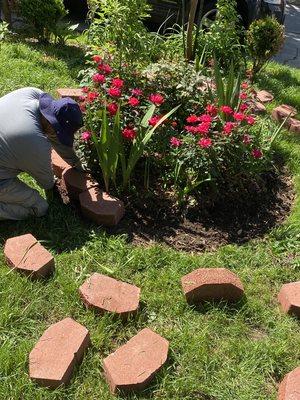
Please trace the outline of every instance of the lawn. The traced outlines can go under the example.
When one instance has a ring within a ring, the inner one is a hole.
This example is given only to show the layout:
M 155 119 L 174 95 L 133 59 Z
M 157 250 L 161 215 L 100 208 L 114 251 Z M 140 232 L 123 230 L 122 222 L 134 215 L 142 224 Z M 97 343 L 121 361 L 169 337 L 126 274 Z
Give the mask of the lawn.
M 32 232 L 56 258 L 56 274 L 45 282 L 33 282 L 10 270 L 5 264 L 2 251 L 0 257 L 0 400 L 39 400 L 58 399 L 107 400 L 115 398 L 109 392 L 102 370 L 102 359 L 144 327 L 148 327 L 170 340 L 170 355 L 168 363 L 147 390 L 138 396 L 127 396 L 132 399 L 198 400 L 275 400 L 278 384 L 285 374 L 300 364 L 300 330 L 298 321 L 281 313 L 276 299 L 282 283 L 299 280 L 300 272 L 300 139 L 284 131 L 279 147 L 286 158 L 294 177 L 295 187 L 298 195 L 291 215 L 284 225 L 273 230 L 263 239 L 254 240 L 242 246 L 227 245 L 212 253 L 195 254 L 181 253 L 165 246 L 135 247 L 126 241 L 126 236 L 110 236 L 102 229 L 83 221 L 73 209 L 56 201 L 45 218 L 29 220 L 25 222 L 0 222 L 1 246 L 8 237 Z M 83 56 L 79 48 L 52 49 L 31 44 L 2 44 L 0 51 L 0 95 L 23 86 L 36 86 L 53 94 L 58 87 L 76 85 L 77 72 L 82 68 Z M 90 330 L 92 344 L 82 364 L 75 373 L 69 387 L 52 391 L 36 386 L 28 378 L 28 355 L 35 343 L 49 325 L 67 316 L 71 316 Z M 78 296 L 78 288 L 92 272 L 106 273 L 142 288 L 142 306 L 138 316 L 125 323 L 109 315 L 100 317 L 85 309 Z M 238 274 L 245 286 L 246 300 L 232 307 L 222 303 L 205 306 L 200 312 L 187 305 L 181 292 L 180 277 L 198 267 L 227 267 Z M 259 82 L 264 89 L 269 89 L 275 94 L 277 103 L 288 103 L 300 109 L 300 71 L 271 63 Z

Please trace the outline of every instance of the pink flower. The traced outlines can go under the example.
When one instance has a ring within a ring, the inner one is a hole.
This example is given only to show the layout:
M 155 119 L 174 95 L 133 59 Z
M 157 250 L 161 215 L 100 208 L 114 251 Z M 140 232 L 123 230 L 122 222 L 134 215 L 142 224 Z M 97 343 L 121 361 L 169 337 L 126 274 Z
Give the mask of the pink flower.
M 185 130 L 190 133 L 194 134 L 198 132 L 196 131 L 197 127 L 195 126 L 187 125 L 186 127 L 185 125 Z
M 199 117 L 199 121 L 206 123 L 210 123 L 212 122 L 212 118 L 211 116 L 207 114 L 204 114 Z
M 121 89 L 115 87 L 111 87 L 108 91 L 108 94 L 112 97 L 118 98 L 121 97 L 122 91 L 121 93 Z
M 239 110 L 241 111 L 239 112 L 243 112 L 246 111 L 249 107 L 249 105 L 245 103 L 242 103 L 240 106 Z
M 130 127 L 127 127 L 123 129 L 122 134 L 123 138 L 124 138 L 128 140 L 132 140 L 136 137 L 136 133 L 135 129 L 134 129 Z
M 81 134 L 81 139 L 86 142 L 87 142 L 91 139 L 92 133 L 90 131 L 86 131 Z
M 231 122 L 226 122 L 223 127 L 223 132 L 225 135 L 229 135 L 233 132 L 232 131 L 235 127 L 235 123 Z
M 90 89 L 88 88 L 90 87 L 85 86 L 83 87 L 82 88 L 82 92 L 84 93 L 88 93 Z
M 259 159 L 263 157 L 263 154 L 261 150 L 256 148 L 255 147 L 252 151 L 252 155 L 255 159 Z
M 252 141 L 251 137 L 249 135 L 245 134 L 243 137 L 243 142 L 245 145 L 249 145 Z
M 118 110 L 118 105 L 115 103 L 110 103 L 109 105 L 108 103 L 107 110 L 111 116 L 117 115 L 116 114 Z
M 239 121 L 243 121 L 244 120 L 246 116 L 242 113 L 236 112 L 233 116 L 235 120 Z
M 153 117 L 149 119 L 149 122 L 148 120 L 149 125 L 154 126 L 159 122 L 162 117 L 158 115 L 154 116 L 151 116 Z
M 97 55 L 94 55 L 92 58 L 94 62 L 98 64 L 102 62 L 102 60 L 101 56 Z
M 179 139 L 175 137 L 171 137 L 170 142 L 171 146 L 174 147 L 178 148 L 179 147 L 182 145 L 182 141 Z
M 247 82 L 245 81 L 246 82 L 242 82 L 241 87 L 243 90 L 249 89 L 248 88 L 249 86 Z
M 199 121 L 199 118 L 195 115 L 189 115 L 191 116 L 187 117 L 186 121 L 189 123 L 195 123 Z
M 140 96 L 144 93 L 143 92 L 141 89 L 137 88 L 134 89 L 133 88 L 131 92 L 133 96 Z
M 115 89 L 116 88 L 122 89 L 124 85 L 124 81 L 122 79 L 118 78 L 114 78 L 113 80 L 112 78 L 112 85 Z
M 202 122 L 202 123 L 197 126 L 196 125 L 195 132 L 202 134 L 207 134 L 209 131 L 210 127 L 210 123 Z
M 101 64 L 98 65 L 98 67 L 99 71 L 104 72 L 102 73 L 109 75 L 112 71 L 112 67 L 111 69 L 110 65 L 101 63 Z
M 172 127 L 175 128 L 179 125 L 178 124 L 177 121 L 172 121 L 171 124 Z
M 139 99 L 135 97 L 130 97 L 128 101 L 128 104 L 132 106 L 133 107 L 135 107 L 139 105 L 140 103 Z
M 199 140 L 198 143 L 199 146 L 204 149 L 207 148 L 211 147 L 212 145 L 212 140 L 209 138 L 203 138 Z
M 213 116 L 216 116 L 218 110 L 216 106 L 211 104 L 210 104 L 206 106 L 206 112 L 209 114 Z
M 151 94 L 149 97 L 150 102 L 156 105 L 157 106 L 159 106 L 164 103 L 165 100 L 163 96 L 162 95 L 157 93 L 158 94 Z
M 233 109 L 229 106 L 223 105 L 225 106 L 221 106 L 220 109 L 220 111 L 224 113 L 229 115 L 233 114 Z
M 89 92 L 87 95 L 87 102 L 92 102 L 98 98 L 99 94 L 96 92 Z
M 254 125 L 256 120 L 255 119 L 253 116 L 246 116 L 246 120 L 249 125 Z
M 241 98 L 239 99 L 246 100 L 248 96 L 247 93 L 243 92 L 239 94 L 241 95 L 239 97 Z
M 105 75 L 97 73 L 95 74 L 94 74 L 92 78 L 95 83 L 103 84 L 106 80 L 106 79 Z

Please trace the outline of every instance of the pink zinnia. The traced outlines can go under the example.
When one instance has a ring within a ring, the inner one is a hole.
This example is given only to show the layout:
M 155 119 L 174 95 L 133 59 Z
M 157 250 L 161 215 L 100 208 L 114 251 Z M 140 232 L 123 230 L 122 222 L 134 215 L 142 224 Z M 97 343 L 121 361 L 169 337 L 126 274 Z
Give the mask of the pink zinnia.
M 128 140 L 132 140 L 136 137 L 136 133 L 135 129 L 128 127 L 127 127 L 123 129 L 122 134 L 123 137 Z
M 252 151 L 252 156 L 257 159 L 258 159 L 262 158 L 263 154 L 261 150 L 256 148 L 255 147 Z
M 189 123 L 195 123 L 199 121 L 199 118 L 195 115 L 190 115 L 190 116 L 186 118 L 186 121 Z
M 102 60 L 101 56 L 97 55 L 94 55 L 92 58 L 94 62 L 98 64 L 102 62 Z
M 92 102 L 97 99 L 97 97 L 100 95 L 96 92 L 89 92 L 87 95 L 87 100 L 88 102 Z
M 143 92 L 141 89 L 137 88 L 134 89 L 133 88 L 131 92 L 133 96 L 140 96 L 144 93 Z
M 108 91 L 108 94 L 112 97 L 118 98 L 121 97 L 122 91 L 121 93 L 121 89 L 115 87 L 111 87 Z
M 199 140 L 198 143 L 199 146 L 204 149 L 204 148 L 208 148 L 212 146 L 212 140 L 209 138 L 203 138 Z
M 229 115 L 233 114 L 233 109 L 229 106 L 223 105 L 225 106 L 221 106 L 220 109 L 220 111 L 224 113 Z
M 172 147 L 176 147 L 177 148 L 181 146 L 182 142 L 181 140 L 175 137 L 171 137 L 170 142 L 170 143 Z
M 250 136 L 246 134 L 243 136 L 243 142 L 245 145 L 249 145 L 252 141 Z
M 235 120 L 239 121 L 243 121 L 245 119 L 245 115 L 242 113 L 237 112 L 236 114 L 235 112 L 233 116 Z
M 239 110 L 241 111 L 239 112 L 243 112 L 246 111 L 249 107 L 250 106 L 246 103 L 242 103 L 240 106 Z
M 225 135 L 229 135 L 231 134 L 233 129 L 235 128 L 235 124 L 232 122 L 226 122 L 223 127 L 223 132 Z
M 218 110 L 216 106 L 211 104 L 210 104 L 206 106 L 206 112 L 211 115 L 214 116 L 216 115 Z
M 163 96 L 162 95 L 157 93 L 158 94 L 151 94 L 149 97 L 150 102 L 157 106 L 159 106 L 164 103 L 165 100 Z
M 196 127 L 195 131 L 198 133 L 203 134 L 207 134 L 209 131 L 210 127 L 210 123 L 203 122 L 197 126 Z
M 247 82 L 242 82 L 241 87 L 243 90 L 249 89 L 248 88 L 249 86 Z
M 90 89 L 88 88 L 90 87 L 85 86 L 83 87 L 82 88 L 82 92 L 84 93 L 88 93 Z
M 158 115 L 156 115 L 149 119 L 148 123 L 150 124 L 148 125 L 154 126 L 159 122 L 162 117 Z
M 254 125 L 256 120 L 255 119 L 253 116 L 246 116 L 246 120 L 249 125 Z
M 197 133 L 197 129 L 196 131 L 197 127 L 196 126 L 186 125 L 184 129 L 188 132 L 193 134 Z
M 90 131 L 86 131 L 81 134 L 81 139 L 86 142 L 87 142 L 91 139 L 92 133 Z
M 108 75 L 109 74 L 112 72 L 112 67 L 111 69 L 110 65 L 106 64 L 99 64 L 98 67 L 99 71 L 103 72 L 103 73 Z
M 118 110 L 118 105 L 115 103 L 110 103 L 109 105 L 108 103 L 107 110 L 111 116 L 117 115 L 116 114 Z
M 116 88 L 122 89 L 124 85 L 124 81 L 122 79 L 118 78 L 114 78 L 113 80 L 112 78 L 112 86 Z
M 130 97 L 128 101 L 128 104 L 132 106 L 133 107 L 135 107 L 139 105 L 140 103 L 139 99 L 135 97 Z
M 207 114 L 204 114 L 199 117 L 199 121 L 206 123 L 210 123 L 212 122 L 212 118 L 211 116 Z
M 94 74 L 92 78 L 95 83 L 103 84 L 106 80 L 106 79 L 105 75 L 97 73 L 95 74 Z
M 239 94 L 241 95 L 239 97 L 241 98 L 239 99 L 246 100 L 248 96 L 247 93 L 243 92 Z

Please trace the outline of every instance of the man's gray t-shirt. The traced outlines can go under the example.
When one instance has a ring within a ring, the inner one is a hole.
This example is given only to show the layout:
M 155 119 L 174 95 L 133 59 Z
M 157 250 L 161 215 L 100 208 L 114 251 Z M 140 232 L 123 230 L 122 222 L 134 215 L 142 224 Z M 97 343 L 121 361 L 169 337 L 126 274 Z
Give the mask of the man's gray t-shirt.
M 17 90 L 6 95 L 0 99 L 0 180 L 8 179 L 16 177 L 20 172 L 26 172 L 32 176 L 42 188 L 49 189 L 53 187 L 54 183 L 54 178 L 51 166 L 51 144 L 43 132 L 40 122 L 39 98 L 43 91 L 33 88 L 25 88 Z
M 31 175 L 43 189 L 51 189 L 54 184 L 54 177 L 51 165 L 51 146 L 68 162 L 73 166 L 79 161 L 73 149 L 59 143 L 58 140 L 50 140 L 43 132 L 40 121 L 39 100 L 40 96 L 43 92 L 39 89 L 35 88 L 23 88 L 10 93 L 0 98 L 0 185 L 2 180 L 14 178 L 21 172 L 25 172 Z

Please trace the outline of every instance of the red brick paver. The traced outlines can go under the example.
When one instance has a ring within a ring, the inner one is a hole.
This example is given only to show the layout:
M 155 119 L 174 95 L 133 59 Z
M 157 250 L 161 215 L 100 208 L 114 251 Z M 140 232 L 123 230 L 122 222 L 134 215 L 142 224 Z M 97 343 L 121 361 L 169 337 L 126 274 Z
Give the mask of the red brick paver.
M 125 392 L 136 391 L 143 390 L 150 382 L 156 374 L 166 362 L 168 354 L 169 342 L 159 335 L 147 328 L 141 331 L 135 336 L 109 356 L 103 360 L 103 365 L 106 378 L 110 386 L 111 391 L 114 393 L 118 390 Z
M 89 331 L 86 328 L 69 317 L 59 322 L 50 326 L 43 334 L 29 355 L 29 372 L 30 378 L 36 382 L 41 386 L 52 388 L 56 388 L 63 384 L 68 384 L 71 378 L 75 365 L 80 363 L 83 359 L 84 353 L 90 343 Z
M 69 198 L 75 200 L 79 200 L 79 194 L 93 187 L 99 184 L 94 180 L 86 173 L 79 171 L 74 168 L 70 168 L 63 171 L 62 177 L 64 185 L 68 194 Z
M 270 92 L 264 90 L 260 90 L 262 91 L 257 92 L 256 97 L 261 103 L 267 103 L 273 101 L 274 97 Z
M 69 97 L 75 100 L 75 101 L 79 101 L 81 96 L 83 96 L 83 94 L 82 89 L 78 88 L 59 88 L 61 89 L 57 89 L 58 96 L 62 98 Z
M 278 400 L 300 400 L 300 367 L 299 367 L 294 370 L 286 375 L 284 379 L 280 385 L 278 395 Z
M 234 273 L 227 269 L 223 268 L 212 268 L 210 269 L 200 268 L 187 275 L 183 276 L 181 280 L 182 286 L 186 299 L 189 304 L 196 304 L 208 301 L 221 301 L 219 300 L 235 301 L 239 300 L 244 294 L 244 289 L 241 281 Z
M 118 224 L 118 223 L 124 215 L 125 211 L 123 202 L 116 198 L 112 197 L 98 188 L 94 187 L 83 193 L 79 197 L 81 206 L 82 214 L 89 219 L 93 220 L 95 222 L 100 225 L 113 226 Z
M 53 149 L 52 148 L 51 154 L 51 158 L 52 168 L 55 176 L 59 178 L 61 178 L 63 173 L 65 169 L 70 168 L 70 165 L 59 156 L 57 152 Z
M 55 266 L 54 257 L 30 234 L 24 235 L 8 239 L 5 244 L 4 249 L 5 258 L 9 266 L 33 278 L 40 278 L 45 277 L 53 273 Z
M 281 305 L 282 310 L 286 313 L 290 314 L 295 315 L 300 318 L 300 281 L 298 282 L 288 283 L 283 285 L 279 293 L 278 298 L 279 301 Z
M 116 313 L 126 318 L 131 314 L 137 312 L 139 305 L 140 293 L 140 289 L 135 286 L 112 278 L 95 272 L 91 277 L 87 279 L 79 289 L 80 295 L 84 303 L 89 307 L 94 308 L 101 312 L 111 312 Z

